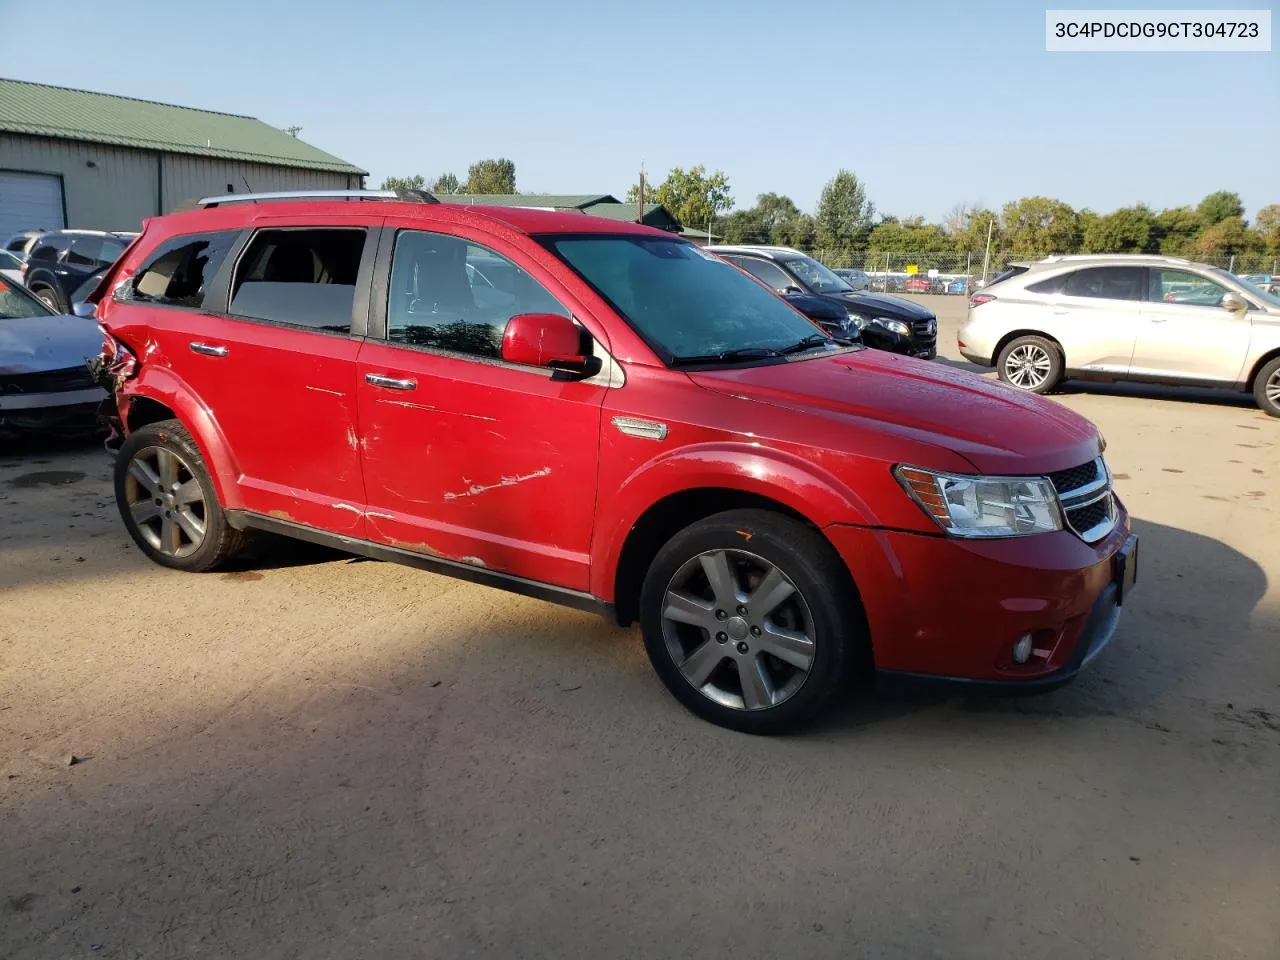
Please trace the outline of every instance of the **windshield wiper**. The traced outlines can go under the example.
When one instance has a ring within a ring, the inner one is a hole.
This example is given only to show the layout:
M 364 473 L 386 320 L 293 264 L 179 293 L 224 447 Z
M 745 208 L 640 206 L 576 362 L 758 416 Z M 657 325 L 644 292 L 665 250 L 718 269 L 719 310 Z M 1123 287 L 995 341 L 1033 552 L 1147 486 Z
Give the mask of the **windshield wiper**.
M 745 347 L 728 350 L 715 354 L 680 356 L 673 357 L 671 363 L 676 366 L 682 365 L 703 364 L 722 362 L 732 362 L 742 360 L 770 358 L 781 356 L 780 352 L 772 348 L 756 347 Z
M 832 342 L 832 338 L 824 334 L 812 334 L 789 346 L 778 350 L 779 354 L 784 355 L 799 353 L 828 342 Z

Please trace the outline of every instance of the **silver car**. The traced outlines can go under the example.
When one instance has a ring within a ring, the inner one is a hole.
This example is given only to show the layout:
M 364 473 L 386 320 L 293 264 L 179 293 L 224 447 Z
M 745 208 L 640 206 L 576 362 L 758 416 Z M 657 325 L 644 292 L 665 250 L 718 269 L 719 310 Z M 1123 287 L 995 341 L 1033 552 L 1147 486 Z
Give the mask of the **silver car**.
M 1065 379 L 1124 380 L 1209 386 L 1253 393 L 1261 409 L 1280 418 L 1280 298 L 1218 268 L 1174 257 L 1125 255 L 1052 256 L 1038 262 L 1016 264 L 970 298 L 967 319 L 958 336 L 960 353 L 974 363 L 996 367 L 1000 378 L 1015 387 L 1040 394 L 1050 391 Z

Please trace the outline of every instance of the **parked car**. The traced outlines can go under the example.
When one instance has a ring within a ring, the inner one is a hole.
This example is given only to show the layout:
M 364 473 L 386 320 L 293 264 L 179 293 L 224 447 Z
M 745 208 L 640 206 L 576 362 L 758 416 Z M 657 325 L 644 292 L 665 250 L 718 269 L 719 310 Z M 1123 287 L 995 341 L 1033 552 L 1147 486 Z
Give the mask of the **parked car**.
M 842 268 L 831 271 L 843 280 L 854 290 L 869 290 L 871 285 L 871 279 L 865 271 L 855 269 Z
M 97 412 L 107 393 L 96 381 L 85 364 L 99 355 L 103 339 L 94 319 L 57 315 L 24 288 L 0 278 L 0 438 L 9 439 L 22 435 L 63 436 L 91 435 L 99 429 Z
M 682 238 L 640 225 L 543 210 L 396 201 L 393 193 L 351 194 L 386 202 L 212 197 L 199 209 L 150 220 L 143 238 L 103 278 L 91 298 L 107 336 L 97 368 L 114 393 L 115 494 L 124 525 L 142 552 L 160 565 L 193 572 L 217 568 L 261 529 L 415 566 L 640 623 L 651 663 L 674 696 L 698 715 L 735 729 L 774 734 L 807 720 L 845 690 L 849 672 L 879 668 L 1037 690 L 1067 681 L 1109 641 L 1136 574 L 1137 549 L 1093 425 L 1069 410 L 979 377 L 836 342 L 758 283 Z M 466 265 L 484 258 L 507 263 L 516 297 L 500 308 L 477 299 Z
M 22 284 L 23 279 L 21 269 L 22 264 L 20 260 L 8 251 L 0 250 L 0 278 L 4 278 L 9 284 Z
M 821 298 L 845 310 L 852 324 L 859 329 L 866 346 L 932 360 L 936 355 L 937 320 L 934 314 L 926 308 L 911 301 L 854 290 L 842 279 L 813 258 L 790 248 L 766 246 L 708 246 L 708 251 L 749 272 L 771 288 L 783 293 L 802 293 Z
M 24 282 L 33 293 L 57 312 L 69 312 L 72 303 L 71 294 L 91 274 L 113 263 L 121 254 L 135 235 L 86 230 L 60 230 L 43 233 L 33 244 L 24 265 Z
M 926 277 L 920 276 L 910 276 L 903 285 L 904 292 L 923 294 L 933 292 L 933 281 Z
M 25 261 L 35 241 L 47 231 L 41 230 L 28 230 L 11 235 L 4 243 L 4 251 L 14 255 L 21 263 Z
M 944 288 L 944 292 L 949 295 L 964 295 L 968 293 L 971 282 L 968 278 L 960 277 L 947 281 Z
M 1280 417 L 1280 298 L 1215 267 L 1167 256 L 1052 256 L 1036 263 L 1015 264 L 971 298 L 967 320 L 959 332 L 959 351 L 972 362 L 996 367 L 1000 378 L 1017 388 L 1037 393 L 1049 392 L 1066 379 L 1126 380 L 1211 386 L 1253 393 L 1262 410 Z

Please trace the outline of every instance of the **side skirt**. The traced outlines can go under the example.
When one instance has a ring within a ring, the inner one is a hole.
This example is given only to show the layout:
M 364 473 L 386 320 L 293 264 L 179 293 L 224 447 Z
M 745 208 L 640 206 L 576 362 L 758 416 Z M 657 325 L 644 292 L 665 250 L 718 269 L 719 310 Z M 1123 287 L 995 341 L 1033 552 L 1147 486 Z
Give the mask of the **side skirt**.
M 510 575 L 440 557 L 426 555 L 364 540 L 337 535 L 295 523 L 240 510 L 229 510 L 226 515 L 231 527 L 240 530 L 256 530 L 304 541 L 377 560 L 407 565 L 438 574 L 499 589 L 563 606 L 598 614 L 616 623 L 614 605 L 589 594 Z

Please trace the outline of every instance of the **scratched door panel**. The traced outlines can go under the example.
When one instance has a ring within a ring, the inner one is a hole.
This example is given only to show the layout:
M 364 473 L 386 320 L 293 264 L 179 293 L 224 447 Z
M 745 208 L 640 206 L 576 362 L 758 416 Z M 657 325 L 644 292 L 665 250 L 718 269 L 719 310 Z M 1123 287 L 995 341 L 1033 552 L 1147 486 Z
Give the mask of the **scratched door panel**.
M 549 374 L 482 359 L 434 352 L 407 345 L 367 341 L 359 354 L 357 384 L 370 539 L 407 550 L 472 564 L 569 589 L 587 590 L 589 579 L 589 550 L 595 502 L 600 417 L 605 388 L 594 384 L 552 380 Z M 365 381 L 367 375 L 414 383 L 412 388 L 378 386 Z

